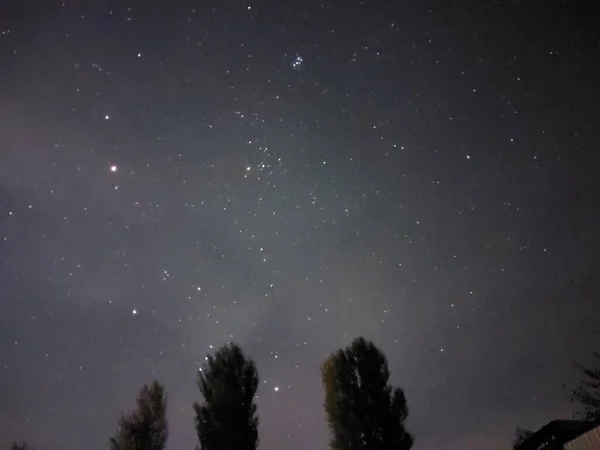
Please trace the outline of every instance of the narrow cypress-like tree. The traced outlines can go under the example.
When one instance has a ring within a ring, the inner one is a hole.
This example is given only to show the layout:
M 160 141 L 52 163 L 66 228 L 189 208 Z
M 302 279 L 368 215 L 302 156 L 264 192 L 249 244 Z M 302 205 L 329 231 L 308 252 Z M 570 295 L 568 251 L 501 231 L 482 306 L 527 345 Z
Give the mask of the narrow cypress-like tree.
M 324 406 L 331 434 L 330 447 L 335 450 L 409 450 L 413 443 L 412 435 L 406 431 L 404 423 L 408 415 L 408 407 L 403 391 L 399 388 L 393 388 L 388 384 L 389 371 L 386 357 L 373 343 L 357 337 L 349 346 L 334 353 L 325 361 L 321 369 L 325 396 Z
M 200 450 L 256 450 L 258 443 L 258 426 L 259 420 L 256 414 L 255 396 L 258 385 L 258 375 L 255 364 L 252 359 L 246 357 L 238 345 L 231 343 L 218 350 L 214 356 L 208 356 L 203 368 L 199 372 L 198 386 L 203 398 L 203 402 L 194 404 L 196 429 L 200 445 Z
M 166 409 L 167 403 L 164 388 L 158 381 L 154 381 L 149 385 L 144 385 L 137 396 L 137 408 L 127 415 L 122 415 L 119 421 L 118 428 L 115 436 L 110 439 L 111 450 L 164 450 L 168 436 L 168 426 L 166 418 Z

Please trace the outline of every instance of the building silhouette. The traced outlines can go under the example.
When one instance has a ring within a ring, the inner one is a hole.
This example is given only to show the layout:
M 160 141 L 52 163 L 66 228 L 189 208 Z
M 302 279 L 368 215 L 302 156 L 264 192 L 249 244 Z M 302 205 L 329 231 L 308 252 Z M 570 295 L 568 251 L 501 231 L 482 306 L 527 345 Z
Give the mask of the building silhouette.
M 566 420 L 555 420 L 542 427 L 519 445 L 515 450 L 600 450 L 600 424 L 588 421 Z

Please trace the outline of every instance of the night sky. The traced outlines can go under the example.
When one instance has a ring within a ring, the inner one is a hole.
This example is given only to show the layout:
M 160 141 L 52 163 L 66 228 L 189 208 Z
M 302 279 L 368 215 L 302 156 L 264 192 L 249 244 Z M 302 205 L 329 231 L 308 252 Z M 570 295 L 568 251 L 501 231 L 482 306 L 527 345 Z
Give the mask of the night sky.
M 258 394 L 261 450 L 326 450 L 328 443 L 319 367 L 327 355 L 360 335 L 372 340 L 388 355 L 393 383 L 404 389 L 412 412 L 407 426 L 416 438 L 414 449 L 508 449 L 517 425 L 534 429 L 556 418 L 570 418 L 574 408 L 560 383 L 577 381 L 572 359 L 586 360 L 600 340 L 600 236 L 600 151 L 600 27 L 593 9 L 586 10 L 578 1 L 476 1 L 299 0 L 267 1 L 3 0 L 0 9 L 0 446 L 22 439 L 43 450 L 106 450 L 120 414 L 132 408 L 139 387 L 155 378 L 165 383 L 169 398 L 170 450 L 190 450 L 197 444 L 191 404 L 201 398 L 194 382 L 206 355 L 233 339 L 256 361 L 261 379 Z

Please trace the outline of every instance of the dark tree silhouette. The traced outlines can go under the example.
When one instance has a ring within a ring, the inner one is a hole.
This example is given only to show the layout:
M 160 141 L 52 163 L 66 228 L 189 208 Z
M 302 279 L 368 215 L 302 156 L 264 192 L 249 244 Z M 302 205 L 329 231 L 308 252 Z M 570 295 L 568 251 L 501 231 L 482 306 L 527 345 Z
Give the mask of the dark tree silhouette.
M 26 450 L 30 449 L 29 445 L 25 442 L 20 442 L 22 443 L 17 442 L 13 442 L 11 445 L 10 450 Z
M 246 357 L 240 347 L 235 344 L 231 343 L 218 350 L 214 356 L 208 356 L 206 362 L 199 373 L 198 386 L 203 398 L 203 402 L 194 404 L 196 429 L 200 445 L 200 450 L 256 450 L 258 443 L 258 426 L 259 420 L 256 414 L 255 396 L 258 385 L 258 374 L 255 364 L 252 359 Z
M 600 422 L 600 353 L 594 353 L 594 357 L 596 361 L 592 366 L 587 367 L 575 362 L 575 367 L 581 371 L 583 375 L 583 379 L 571 390 L 571 400 L 581 405 L 583 409 L 575 414 L 577 416 L 586 420 L 596 421 Z
M 392 387 L 388 384 L 389 371 L 386 357 L 373 343 L 357 337 L 349 346 L 334 353 L 325 361 L 321 368 L 322 380 L 325 392 L 325 401 L 324 406 L 332 438 L 329 446 L 334 450 L 409 450 L 413 444 L 413 436 L 405 430 L 404 423 L 408 415 L 408 408 L 405 396 L 401 389 Z
M 157 381 L 153 381 L 151 385 L 144 385 L 137 396 L 137 408 L 129 414 L 121 416 L 115 437 L 110 439 L 111 450 L 164 450 L 168 436 L 168 427 L 166 416 L 167 401 L 163 386 Z
M 523 429 L 519 427 L 518 426 L 515 432 L 515 437 L 512 444 L 512 449 L 515 450 L 525 441 L 534 434 L 531 430 Z

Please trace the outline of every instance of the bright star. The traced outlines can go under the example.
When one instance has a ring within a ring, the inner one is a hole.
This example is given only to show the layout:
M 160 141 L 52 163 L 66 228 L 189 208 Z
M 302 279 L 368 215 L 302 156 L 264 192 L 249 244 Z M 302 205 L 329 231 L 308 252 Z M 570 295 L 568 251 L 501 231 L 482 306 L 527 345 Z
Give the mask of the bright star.
M 111 165 L 110 167 L 110 171 L 114 173 L 115 171 L 116 173 L 118 169 L 116 165 Z

